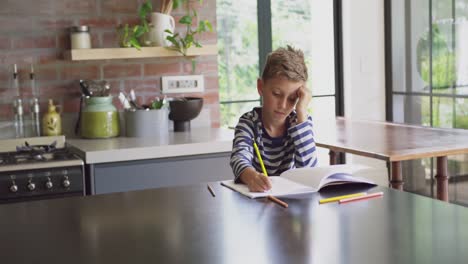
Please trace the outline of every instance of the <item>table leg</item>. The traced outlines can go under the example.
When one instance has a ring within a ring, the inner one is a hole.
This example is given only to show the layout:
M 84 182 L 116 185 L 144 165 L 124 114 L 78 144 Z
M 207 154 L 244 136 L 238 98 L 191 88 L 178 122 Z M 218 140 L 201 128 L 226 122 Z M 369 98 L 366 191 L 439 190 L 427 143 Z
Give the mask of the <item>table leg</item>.
M 387 170 L 387 179 L 390 184 L 391 178 L 391 166 L 392 166 L 390 161 L 388 161 L 386 162 Z
M 399 190 L 403 190 L 402 170 L 401 165 L 401 161 L 395 161 L 391 162 L 391 167 L 390 186 L 391 188 Z
M 329 160 L 330 165 L 334 165 L 338 164 L 338 153 L 332 150 L 329 151 L 330 162 Z
M 447 156 L 443 156 L 441 157 L 437 157 L 437 172 L 435 176 L 437 184 L 437 199 L 444 201 L 448 201 L 448 160 Z

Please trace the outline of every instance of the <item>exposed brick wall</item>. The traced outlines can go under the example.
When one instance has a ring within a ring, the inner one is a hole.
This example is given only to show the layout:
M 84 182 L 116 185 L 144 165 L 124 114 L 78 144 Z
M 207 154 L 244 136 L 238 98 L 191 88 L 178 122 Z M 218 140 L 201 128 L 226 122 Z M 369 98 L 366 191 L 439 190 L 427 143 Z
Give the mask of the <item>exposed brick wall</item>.
M 14 63 L 18 64 L 21 94 L 26 99 L 31 96 L 29 76 L 30 65 L 34 64 L 36 76 L 36 85 L 40 91 L 41 112 L 46 111 L 46 103 L 49 98 L 54 99 L 64 113 L 78 113 L 80 93 L 78 79 L 105 79 L 111 83 L 113 96 L 117 95 L 122 90 L 129 92 L 133 87 L 140 103 L 148 103 L 156 96 L 161 96 L 160 77 L 164 75 L 176 75 L 189 74 L 191 70 L 190 62 L 182 58 L 160 58 L 66 62 L 63 57 L 64 51 L 70 48 L 68 28 L 73 25 L 87 24 L 91 29 L 93 48 L 118 47 L 115 28 L 119 23 L 137 22 L 137 11 L 143 0 L 36 0 L 17 0 L 15 1 L 0 1 L 0 121 L 11 120 L 13 115 L 11 104 L 14 92 L 11 88 L 11 79 Z M 193 94 L 174 94 L 169 97 L 190 96 L 202 96 L 205 100 L 204 108 L 210 113 L 212 127 L 218 127 L 220 122 L 217 68 L 217 56 L 198 57 L 197 74 L 205 75 L 205 92 Z M 201 9 L 197 3 L 192 3 L 201 18 L 210 20 L 216 30 L 216 0 L 204 0 Z M 202 44 L 216 44 L 216 32 L 204 35 L 200 38 Z M 185 10 L 181 8 L 172 12 L 176 20 L 185 14 Z M 158 10 L 159 0 L 152 0 L 154 10 Z M 120 103 L 114 100 L 117 107 L 122 110 Z M 184 30 L 179 25 L 175 30 Z

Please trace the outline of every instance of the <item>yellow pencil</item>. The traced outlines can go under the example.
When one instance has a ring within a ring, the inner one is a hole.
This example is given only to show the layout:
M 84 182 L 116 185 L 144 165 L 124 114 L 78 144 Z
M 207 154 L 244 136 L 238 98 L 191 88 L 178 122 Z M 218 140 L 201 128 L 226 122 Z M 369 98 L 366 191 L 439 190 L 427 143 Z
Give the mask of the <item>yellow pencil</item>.
M 263 174 L 267 177 L 268 177 L 268 174 L 264 165 L 259 149 L 255 141 L 253 141 L 253 145 L 258 158 L 262 169 Z M 273 196 L 269 195 L 268 198 L 270 200 L 286 208 L 288 207 L 288 204 L 285 202 Z
M 268 176 L 267 172 L 262 159 L 259 149 L 255 141 L 253 141 L 253 145 L 258 158 L 262 169 L 263 174 L 266 176 Z
M 367 194 L 365 193 L 354 193 L 356 194 L 351 194 L 347 195 L 339 196 L 323 199 L 320 200 L 319 203 L 320 204 L 326 203 L 340 201 L 338 200 L 349 198 L 363 196 Z

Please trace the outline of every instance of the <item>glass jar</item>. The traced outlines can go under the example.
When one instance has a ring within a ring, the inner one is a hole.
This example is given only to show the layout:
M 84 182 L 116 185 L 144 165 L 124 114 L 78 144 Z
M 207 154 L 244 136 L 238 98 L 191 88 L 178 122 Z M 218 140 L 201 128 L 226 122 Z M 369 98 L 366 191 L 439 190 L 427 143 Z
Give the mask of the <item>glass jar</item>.
M 116 107 L 112 103 L 112 99 L 111 95 L 106 97 L 89 97 L 85 98 L 85 105 L 82 110 L 80 127 L 81 136 L 85 138 L 107 138 L 119 136 L 120 132 L 119 116 Z
M 91 39 L 88 26 L 83 25 L 81 26 L 75 26 L 71 27 L 71 33 L 70 37 L 71 41 L 71 49 L 90 49 L 91 47 Z

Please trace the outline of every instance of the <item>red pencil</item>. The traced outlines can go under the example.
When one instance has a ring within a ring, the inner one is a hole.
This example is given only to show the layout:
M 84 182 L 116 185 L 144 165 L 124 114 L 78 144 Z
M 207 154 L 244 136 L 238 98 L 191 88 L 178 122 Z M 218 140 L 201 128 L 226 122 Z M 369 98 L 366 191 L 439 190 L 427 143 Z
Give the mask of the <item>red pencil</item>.
M 383 192 L 379 192 L 375 193 L 372 193 L 361 196 L 349 198 L 339 200 L 339 202 L 340 204 L 345 203 L 356 201 L 373 198 L 378 197 L 379 197 L 383 196 Z

